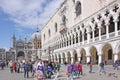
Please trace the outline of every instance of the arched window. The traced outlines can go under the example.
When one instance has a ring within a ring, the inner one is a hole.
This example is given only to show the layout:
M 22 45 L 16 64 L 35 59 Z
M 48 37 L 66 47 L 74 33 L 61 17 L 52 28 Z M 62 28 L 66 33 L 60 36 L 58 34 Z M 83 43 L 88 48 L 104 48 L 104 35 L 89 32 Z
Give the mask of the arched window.
M 109 26 L 109 33 L 116 31 L 115 30 L 113 19 L 113 17 L 111 17 L 109 23 L 110 23 Z
M 78 43 L 78 34 L 76 32 L 76 43 Z
M 68 36 L 67 38 L 67 47 L 68 45 Z
M 106 34 L 106 30 L 105 21 L 103 19 L 102 24 L 101 33 L 102 35 Z
M 75 9 L 76 11 L 76 16 L 79 16 L 81 13 L 81 2 L 79 1 L 77 1 Z
M 82 32 L 80 30 L 80 42 L 82 42 Z
M 84 36 L 84 40 L 87 40 L 87 32 L 85 28 Z
M 55 23 L 55 32 L 57 32 L 57 23 Z
M 73 44 L 75 44 L 75 38 L 73 34 Z
M 71 35 L 70 37 L 70 40 L 69 41 L 71 46 Z
M 95 25 L 95 36 L 96 38 L 99 34 L 99 30 L 97 25 Z
M 112 50 L 110 48 L 108 51 L 108 60 L 111 60 L 112 58 Z
M 51 35 L 50 29 L 49 28 L 48 32 L 49 38 Z
M 45 33 L 44 35 L 44 41 L 45 39 Z
M 62 17 L 62 24 L 65 25 L 66 25 L 66 16 L 64 14 Z

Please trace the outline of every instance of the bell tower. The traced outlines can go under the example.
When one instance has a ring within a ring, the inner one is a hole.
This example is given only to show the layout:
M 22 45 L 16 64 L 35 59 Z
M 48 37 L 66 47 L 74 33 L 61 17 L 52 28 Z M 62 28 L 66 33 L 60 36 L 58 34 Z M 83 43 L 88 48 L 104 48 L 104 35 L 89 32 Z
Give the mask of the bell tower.
M 16 46 L 16 38 L 14 33 L 12 39 L 12 45 L 14 49 Z

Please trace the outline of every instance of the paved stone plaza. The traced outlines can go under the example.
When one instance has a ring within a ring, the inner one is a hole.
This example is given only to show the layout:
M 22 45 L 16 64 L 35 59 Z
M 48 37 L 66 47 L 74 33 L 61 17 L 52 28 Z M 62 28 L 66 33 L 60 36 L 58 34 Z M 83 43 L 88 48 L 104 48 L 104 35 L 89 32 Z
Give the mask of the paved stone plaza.
M 85 65 L 83 67 L 83 75 L 78 79 L 77 78 L 73 80 L 119 80 L 120 80 L 120 70 L 113 70 L 113 69 L 112 65 L 107 65 L 105 66 L 106 72 L 106 74 L 100 74 L 102 75 L 99 74 L 98 65 L 94 65 L 93 68 L 93 73 L 88 73 L 89 69 L 89 66 Z M 31 73 L 30 75 L 30 79 L 29 77 L 28 79 L 23 77 L 23 73 L 11 73 L 13 74 L 10 73 L 8 68 L 5 68 L 5 70 L 0 70 L 0 80 L 33 80 L 35 79 L 31 77 Z M 67 79 L 66 75 L 65 74 L 66 70 L 66 66 L 63 65 L 59 73 L 57 74 L 59 74 L 57 79 L 51 79 L 51 80 L 65 80 L 69 80 L 71 79 Z M 50 80 L 49 78 L 45 80 Z
M 79 77 L 81 78 L 77 79 L 73 79 L 76 80 L 120 80 L 120 75 L 119 77 L 120 73 L 120 70 L 113 70 L 113 69 L 112 65 L 107 65 L 105 66 L 106 72 L 106 74 L 102 73 L 100 76 L 99 69 L 98 65 L 94 65 L 93 68 L 93 73 L 89 73 L 88 70 L 89 72 L 89 66 L 85 65 L 83 67 L 83 75 Z M 65 70 L 66 72 L 65 66 L 61 69 L 60 76 L 64 76 L 65 77 Z M 64 79 L 59 79 L 62 80 L 67 80 L 67 78 L 63 78 Z M 68 80 L 70 80 L 69 78 Z
M 12 73 L 11 75 L 9 68 L 6 68 L 3 70 L 0 69 L 0 80 L 34 80 L 34 79 L 30 77 L 31 78 L 27 78 L 29 79 L 23 77 L 23 73 Z M 31 74 L 30 75 L 31 77 Z

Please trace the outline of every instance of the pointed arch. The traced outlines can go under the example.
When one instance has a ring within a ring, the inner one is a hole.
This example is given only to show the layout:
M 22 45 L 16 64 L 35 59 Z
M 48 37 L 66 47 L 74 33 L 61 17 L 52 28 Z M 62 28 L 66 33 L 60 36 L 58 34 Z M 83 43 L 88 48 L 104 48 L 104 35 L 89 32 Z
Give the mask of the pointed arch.
M 101 27 L 102 25 L 101 31 L 101 35 L 105 35 L 106 34 L 106 30 L 105 21 L 103 19 L 102 23 Z
M 98 25 L 96 23 L 95 25 L 95 37 L 98 37 L 99 33 Z
M 111 15 L 109 22 L 109 33 L 116 31 L 115 30 L 115 25 L 113 21 L 114 20 L 112 16 Z
M 86 62 L 86 52 L 84 48 L 82 48 L 80 54 L 81 52 L 81 63 L 85 64 Z
M 95 46 L 91 46 L 90 48 L 91 60 L 93 63 L 97 64 L 98 62 L 98 54 L 97 50 Z
M 112 64 L 114 62 L 114 58 L 112 46 L 108 43 L 104 44 L 104 46 L 102 48 L 103 53 L 102 58 L 102 60 L 107 62 L 107 64 Z

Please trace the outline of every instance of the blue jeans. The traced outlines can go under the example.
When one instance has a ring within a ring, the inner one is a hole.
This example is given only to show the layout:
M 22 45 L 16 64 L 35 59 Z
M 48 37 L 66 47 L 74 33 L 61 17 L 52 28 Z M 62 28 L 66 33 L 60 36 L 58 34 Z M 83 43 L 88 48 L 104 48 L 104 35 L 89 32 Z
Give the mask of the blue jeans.
M 68 77 L 72 78 L 73 76 L 73 72 L 69 72 L 69 73 Z
M 118 71 L 118 64 L 115 64 L 114 69 L 117 69 Z
M 24 71 L 24 78 L 28 77 L 27 78 L 29 77 L 29 71 L 25 70 Z
M 100 72 L 104 72 L 105 74 L 105 70 L 104 67 L 100 67 Z
M 93 72 L 92 71 L 92 67 L 90 67 L 89 73 Z

